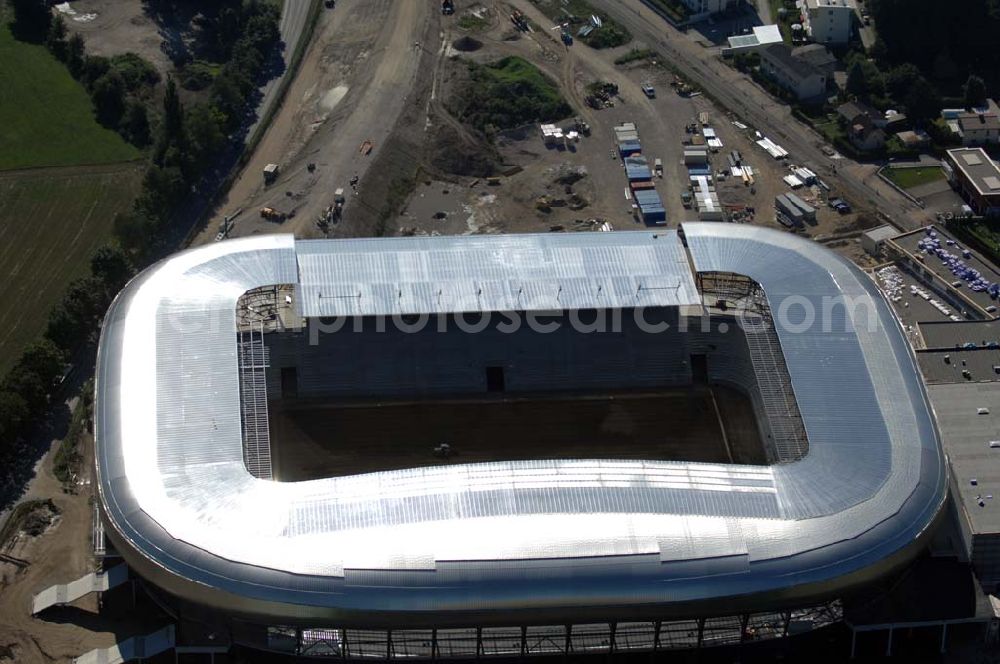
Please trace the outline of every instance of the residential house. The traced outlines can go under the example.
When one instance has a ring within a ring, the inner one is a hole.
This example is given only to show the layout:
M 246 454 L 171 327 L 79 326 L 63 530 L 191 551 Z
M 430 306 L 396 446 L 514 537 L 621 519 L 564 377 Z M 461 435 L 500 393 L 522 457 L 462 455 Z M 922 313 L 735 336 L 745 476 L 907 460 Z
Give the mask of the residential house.
M 997 107 L 996 103 L 991 100 L 987 109 L 976 112 L 961 112 L 956 119 L 959 133 L 965 146 L 977 146 L 1000 143 L 1000 111 Z
M 885 115 L 876 109 L 861 101 L 850 101 L 838 106 L 837 111 L 841 124 L 851 125 L 866 121 L 875 127 L 881 129 L 885 129 L 888 124 L 888 120 Z
M 859 150 L 864 151 L 870 151 L 879 149 L 885 146 L 887 138 L 885 130 L 876 126 L 867 118 L 863 117 L 859 117 L 857 121 L 847 127 L 847 136 L 852 145 Z
M 799 101 L 818 99 L 824 96 L 827 88 L 828 76 L 825 72 L 806 61 L 793 57 L 791 49 L 783 44 L 769 46 L 761 52 L 761 69 L 762 73 L 783 88 L 791 92 Z
M 796 47 L 792 49 L 792 56 L 798 59 L 808 63 L 831 76 L 838 66 L 838 59 L 831 53 L 827 47 L 821 44 L 814 43 L 803 46 Z

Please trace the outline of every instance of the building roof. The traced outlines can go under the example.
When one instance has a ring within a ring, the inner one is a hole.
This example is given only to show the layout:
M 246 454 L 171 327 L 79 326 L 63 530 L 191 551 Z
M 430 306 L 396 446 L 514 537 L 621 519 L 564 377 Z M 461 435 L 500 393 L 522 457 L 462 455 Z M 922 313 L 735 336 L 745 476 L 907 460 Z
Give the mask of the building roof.
M 319 241 L 296 244 L 295 255 L 299 272 L 298 310 L 304 317 L 415 314 L 434 314 L 440 312 L 533 311 L 592 306 L 597 298 L 608 308 L 626 308 L 636 306 L 674 306 L 696 303 L 697 293 L 682 249 L 664 235 L 662 243 L 647 236 L 629 234 L 613 242 L 603 241 L 592 233 L 562 234 L 482 235 L 462 240 L 448 236 L 431 237 Z
M 928 385 L 928 393 L 936 414 L 939 429 L 954 477 L 953 485 L 960 510 L 965 514 L 974 534 L 1000 532 L 1000 448 L 990 448 L 990 442 L 1000 438 L 1000 382 L 966 383 Z M 988 409 L 989 413 L 979 414 L 980 407 Z
M 666 267 L 608 261 L 604 268 L 635 284 L 648 270 L 690 282 L 674 259 L 685 254 L 676 231 L 485 238 L 479 237 L 317 242 L 269 235 L 225 241 L 172 256 L 140 274 L 116 299 L 105 319 L 99 350 L 95 412 L 97 483 L 107 532 L 135 571 L 182 598 L 252 615 L 361 623 L 401 621 L 409 627 L 539 619 L 602 607 L 632 616 L 656 606 L 713 611 L 836 596 L 922 545 L 946 495 L 943 458 L 920 378 L 904 335 L 873 282 L 849 261 L 808 240 L 760 227 L 708 223 L 683 225 L 695 270 L 744 274 L 760 284 L 776 316 L 776 331 L 809 442 L 808 455 L 794 463 L 764 467 L 681 462 L 564 460 L 461 464 L 287 483 L 257 479 L 248 473 L 243 456 L 236 305 L 247 290 L 274 284 L 305 285 L 329 280 L 313 261 L 343 253 L 356 256 L 354 281 L 367 274 L 421 283 L 453 265 L 470 284 L 523 275 L 546 285 L 578 274 L 577 267 L 625 247 L 670 245 L 645 257 Z M 830 299 L 841 297 L 867 306 L 835 308 L 823 324 L 802 326 L 789 301 L 827 312 Z M 592 287 L 576 306 L 606 307 L 603 291 Z M 385 254 L 401 273 L 372 266 Z M 444 300 L 438 311 L 457 311 L 453 300 Z M 466 265 L 465 248 L 480 259 Z
M 959 383 L 957 384 L 992 382 L 1000 380 L 1000 373 L 996 372 L 1000 364 L 1000 349 L 983 348 L 979 349 L 920 350 L 917 354 L 919 365 L 928 385 Z
M 933 349 L 951 350 L 970 344 L 984 348 L 989 347 L 1000 348 L 1000 320 L 977 320 L 956 322 L 924 321 L 919 323 L 920 332 L 926 348 Z
M 995 113 L 960 113 L 957 118 L 960 129 L 964 132 L 971 131 L 1000 131 L 1000 117 Z
M 933 225 L 897 236 L 891 242 L 946 285 L 950 295 L 957 300 L 971 302 L 982 311 L 979 316 L 985 316 L 985 309 L 997 303 L 986 290 L 973 290 L 968 282 L 955 274 L 954 268 L 965 266 L 976 271 L 987 284 L 1000 284 L 1000 273 L 991 262 L 982 260 L 977 251 L 972 250 L 941 227 Z M 944 255 L 921 248 L 922 243 L 926 243 L 928 239 L 937 240 Z M 957 281 L 963 285 L 957 288 L 950 285 Z M 964 258 L 964 251 L 969 251 L 969 258 Z M 953 264 L 948 261 L 959 261 Z M 977 308 L 969 308 L 974 312 Z
M 750 50 L 769 45 L 783 43 L 783 36 L 781 35 L 780 28 L 775 23 L 770 25 L 756 26 L 753 29 L 752 34 L 744 35 L 739 35 L 728 38 L 729 48 L 736 50 Z
M 793 57 L 792 51 L 787 45 L 781 44 L 776 44 L 768 47 L 763 51 L 763 57 L 780 66 L 787 72 L 802 80 L 814 75 L 821 76 L 826 76 L 819 68 L 804 60 Z
M 838 61 L 836 57 L 822 44 L 815 43 L 793 48 L 791 53 L 794 58 L 804 61 L 820 69 L 824 69 L 832 67 L 836 65 Z
M 953 164 L 964 174 L 966 178 L 976 189 L 981 195 L 1000 196 L 1000 168 L 982 148 L 959 148 L 946 151 Z
M 898 229 L 889 224 L 883 224 L 883 225 L 876 227 L 864 232 L 864 236 L 877 243 L 896 237 L 900 234 Z
M 838 106 L 837 113 L 845 120 L 852 123 L 860 117 L 864 117 L 873 123 L 886 121 L 884 115 L 872 107 L 860 101 L 852 100 Z

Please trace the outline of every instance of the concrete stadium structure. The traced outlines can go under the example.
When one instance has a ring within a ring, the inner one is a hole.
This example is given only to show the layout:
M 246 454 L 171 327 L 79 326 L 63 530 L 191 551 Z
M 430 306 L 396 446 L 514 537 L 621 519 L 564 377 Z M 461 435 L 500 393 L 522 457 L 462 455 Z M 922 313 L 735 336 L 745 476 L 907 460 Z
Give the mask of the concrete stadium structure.
M 148 269 L 125 288 L 106 316 L 99 350 L 95 414 L 98 487 L 107 536 L 131 567 L 180 619 L 209 624 L 221 640 L 292 653 L 337 656 L 464 657 L 693 647 L 789 633 L 802 607 L 827 607 L 807 615 L 818 626 L 838 598 L 907 564 L 924 546 L 941 512 L 948 485 L 938 434 L 912 352 L 891 310 L 869 277 L 831 251 L 795 236 L 754 227 L 706 223 L 673 231 L 307 241 L 272 235 L 228 241 L 178 254 Z M 270 286 L 305 319 L 509 312 L 619 311 L 672 325 L 622 344 L 618 361 L 598 363 L 584 351 L 594 335 L 562 335 L 563 367 L 545 348 L 530 356 L 536 336 L 519 338 L 526 362 L 476 350 L 476 334 L 451 330 L 465 360 L 447 364 L 448 344 L 427 347 L 443 355 L 432 376 L 401 354 L 330 350 L 323 364 L 343 363 L 343 374 L 299 376 L 298 389 L 338 395 L 355 386 L 374 396 L 394 385 L 404 393 L 485 392 L 484 364 L 504 365 L 508 390 L 550 390 L 588 375 L 596 387 L 692 383 L 697 357 L 707 357 L 708 380 L 740 386 L 753 401 L 771 465 L 755 466 L 652 460 L 577 459 L 454 464 L 294 482 L 272 481 L 266 425 L 251 416 L 254 391 L 271 381 L 271 393 L 282 388 L 267 371 L 269 351 L 238 311 L 246 293 Z

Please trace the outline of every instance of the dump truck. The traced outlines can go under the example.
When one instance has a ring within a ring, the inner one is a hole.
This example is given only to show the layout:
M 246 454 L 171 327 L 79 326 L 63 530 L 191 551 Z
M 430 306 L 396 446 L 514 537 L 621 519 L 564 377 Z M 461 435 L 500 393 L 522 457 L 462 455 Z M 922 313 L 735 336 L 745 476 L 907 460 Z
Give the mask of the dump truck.
M 269 163 L 264 167 L 263 172 L 264 181 L 266 185 L 274 182 L 279 174 L 279 168 L 277 164 L 273 163 Z

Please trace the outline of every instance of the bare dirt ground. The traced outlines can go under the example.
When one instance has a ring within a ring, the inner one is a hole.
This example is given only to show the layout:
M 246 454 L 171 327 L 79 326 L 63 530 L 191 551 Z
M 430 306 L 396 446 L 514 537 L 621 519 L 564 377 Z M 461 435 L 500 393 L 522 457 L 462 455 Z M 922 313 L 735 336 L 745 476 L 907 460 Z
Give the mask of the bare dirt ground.
M 195 241 L 196 245 L 213 239 L 224 216 L 242 209 L 231 235 L 238 236 L 264 232 L 293 232 L 299 237 L 319 234 L 314 224 L 317 215 L 332 202 L 334 189 L 342 187 L 350 192 L 349 182 L 353 175 L 363 178 L 386 145 L 415 87 L 429 87 L 434 51 L 425 42 L 436 30 L 437 13 L 431 3 L 345 0 L 325 14 L 282 107 L 253 156 L 218 210 L 218 215 Z M 260 220 L 259 209 L 267 205 L 293 217 L 280 224 Z M 262 177 L 263 166 L 273 162 L 281 166 L 281 174 L 274 184 L 265 187 Z M 345 219 L 349 223 L 353 208 L 363 206 L 353 196 L 346 206 Z M 358 151 L 365 140 L 371 140 L 374 148 L 369 156 Z M 314 173 L 306 167 L 315 164 Z
M 28 564 L 23 565 L 0 561 L 0 647 L 11 648 L 14 663 L 25 664 L 66 662 L 94 648 L 111 646 L 119 637 L 142 633 L 142 625 L 129 618 L 109 620 L 98 614 L 97 595 L 86 596 L 70 607 L 45 612 L 39 617 L 30 616 L 32 595 L 51 584 L 68 582 L 93 570 L 91 553 L 92 512 L 89 465 L 84 465 L 77 490 L 74 494 L 63 493 L 60 482 L 52 474 L 51 453 L 42 462 L 25 498 L 51 498 L 60 513 L 44 533 L 34 537 L 22 533 L 10 541 L 3 552 Z M 92 441 L 87 436 L 81 452 L 86 459 L 92 457 Z
M 749 399 L 726 387 L 578 395 L 506 395 L 501 398 L 458 398 L 453 400 L 351 404 L 272 402 L 272 430 L 283 443 L 274 450 L 275 476 L 286 482 L 405 468 L 511 460 L 572 458 L 685 460 L 720 463 L 765 463 Z M 727 417 L 732 416 L 733 429 L 740 429 L 738 450 L 729 451 L 723 431 L 731 429 Z M 445 441 L 458 453 L 447 459 L 435 456 L 432 449 Z M 726 409 L 715 409 L 713 392 L 724 394 Z
M 68 29 L 84 36 L 88 53 L 108 57 L 127 52 L 135 52 L 151 62 L 162 75 L 173 69 L 173 65 L 164 46 L 171 38 L 170 33 L 159 26 L 144 10 L 141 0 L 78 0 L 69 3 L 75 15 L 62 14 Z

